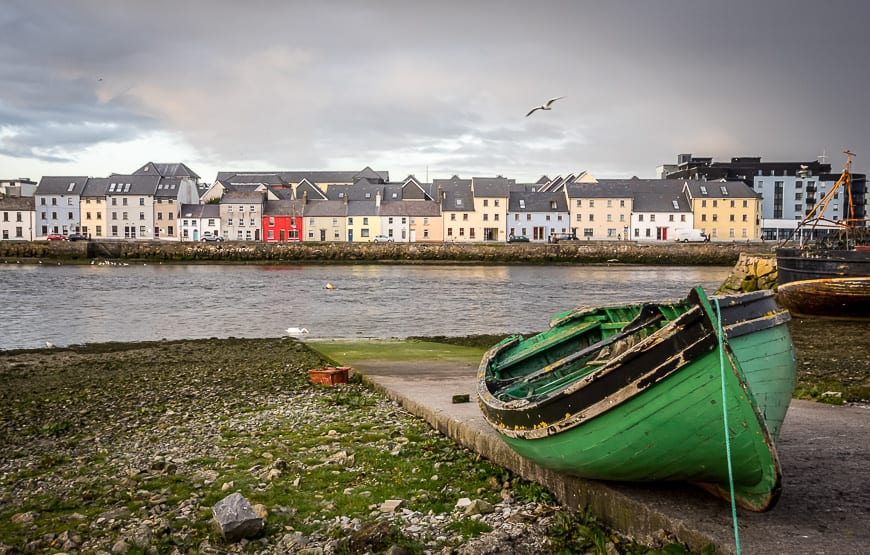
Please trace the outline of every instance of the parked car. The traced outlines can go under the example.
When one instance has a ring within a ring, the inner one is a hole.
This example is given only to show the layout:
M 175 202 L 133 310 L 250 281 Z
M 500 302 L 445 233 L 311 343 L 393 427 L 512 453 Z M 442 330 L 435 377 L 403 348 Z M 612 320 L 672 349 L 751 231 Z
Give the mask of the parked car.
M 72 233 L 67 236 L 67 240 L 72 241 L 87 241 L 88 237 L 82 234 L 76 233 Z
M 393 238 L 383 235 L 376 235 L 371 241 L 377 243 L 382 242 L 393 242 Z
M 66 241 L 67 237 L 61 234 L 50 234 L 48 235 L 47 236 L 47 240 L 52 241 Z
M 206 232 L 202 236 L 200 240 L 202 242 L 220 242 L 225 241 L 223 237 L 219 235 L 214 235 L 210 233 Z
M 521 235 L 516 235 L 514 236 L 510 236 L 508 240 L 509 243 L 520 242 L 529 242 L 529 238 L 525 236 Z
M 557 233 L 552 236 L 552 242 L 557 243 L 561 241 L 577 241 L 578 237 L 572 233 Z

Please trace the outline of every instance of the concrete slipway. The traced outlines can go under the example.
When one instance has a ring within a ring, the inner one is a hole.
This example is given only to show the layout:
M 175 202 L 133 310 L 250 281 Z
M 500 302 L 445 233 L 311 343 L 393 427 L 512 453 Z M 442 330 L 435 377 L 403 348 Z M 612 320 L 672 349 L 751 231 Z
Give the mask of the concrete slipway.
M 477 362 L 474 358 L 421 361 L 347 359 L 342 354 L 343 349 L 327 342 L 312 342 L 312 347 L 359 372 L 408 411 L 428 421 L 436 429 L 493 462 L 547 487 L 563 504 L 575 508 L 588 507 L 606 523 L 644 542 L 665 531 L 697 552 L 712 543 L 718 553 L 736 553 L 730 504 L 687 484 L 633 484 L 590 481 L 548 471 L 514 454 L 486 423 L 475 401 Z M 738 528 L 742 554 L 870 554 L 870 407 L 836 407 L 794 400 L 788 412 L 777 448 L 783 470 L 783 494 L 774 510 L 761 514 L 738 509 Z M 472 402 L 455 405 L 451 399 L 458 394 L 468 394 Z

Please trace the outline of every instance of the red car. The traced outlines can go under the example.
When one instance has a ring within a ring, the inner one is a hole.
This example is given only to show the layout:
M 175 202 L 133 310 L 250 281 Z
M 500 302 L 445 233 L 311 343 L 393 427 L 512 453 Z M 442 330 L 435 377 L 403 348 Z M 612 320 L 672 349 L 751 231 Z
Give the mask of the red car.
M 63 235 L 59 234 L 50 234 L 47 236 L 47 240 L 52 241 L 66 241 L 67 237 Z

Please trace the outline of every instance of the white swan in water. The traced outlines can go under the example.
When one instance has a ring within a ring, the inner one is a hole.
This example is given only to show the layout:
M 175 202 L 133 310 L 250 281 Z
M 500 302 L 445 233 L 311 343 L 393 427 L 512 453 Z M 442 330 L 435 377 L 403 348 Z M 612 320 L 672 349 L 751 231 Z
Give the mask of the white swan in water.
M 310 332 L 306 328 L 290 327 L 285 331 L 291 336 L 303 336 L 308 334 Z

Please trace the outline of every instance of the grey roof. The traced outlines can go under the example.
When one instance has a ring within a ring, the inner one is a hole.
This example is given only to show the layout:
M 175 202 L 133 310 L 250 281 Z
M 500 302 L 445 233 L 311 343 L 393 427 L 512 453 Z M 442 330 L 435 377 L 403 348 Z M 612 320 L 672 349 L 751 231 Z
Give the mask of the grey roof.
M 304 204 L 302 201 L 292 200 L 267 200 L 264 206 L 263 215 L 280 216 L 302 216 Z
M 48 176 L 42 177 L 35 191 L 35 195 L 80 195 L 88 179 L 88 176 Z
M 109 178 L 89 178 L 80 196 L 84 198 L 105 198 L 109 184 Z
M 162 178 L 158 184 L 155 193 L 155 197 L 162 198 L 177 198 L 181 183 L 183 179 L 191 179 L 188 177 L 169 177 L 167 178 Z
M 155 195 L 158 184 L 162 178 L 158 175 L 135 175 L 113 174 L 108 178 L 108 187 L 106 191 L 106 196 L 143 195 Z
M 633 194 L 633 189 L 629 184 L 618 182 L 601 182 L 597 183 L 574 183 L 566 184 L 565 188 L 568 198 L 630 198 Z
M 261 174 L 252 174 L 234 175 L 227 178 L 219 180 L 223 183 L 229 185 L 248 185 L 252 184 L 271 185 L 288 185 L 289 183 L 276 173 L 263 173 Z
M 568 208 L 567 201 L 564 194 L 560 192 L 511 192 L 509 199 L 508 208 L 509 212 L 568 212 Z M 524 207 L 519 206 L 522 200 Z
M 197 180 L 201 177 L 183 163 L 159 163 L 149 162 L 144 165 L 132 173 L 134 175 L 152 175 L 155 173 L 160 176 L 166 178 L 174 178 L 189 177 Z
M 633 212 L 691 212 L 691 207 L 686 197 L 678 191 L 676 192 L 670 190 L 657 192 L 649 191 L 635 193 L 633 199 Z
M 268 187 L 261 183 L 251 183 L 247 184 L 229 183 L 223 182 L 225 194 L 232 193 L 253 193 L 264 192 Z
M 351 201 L 362 201 L 366 200 L 373 201 L 379 192 L 384 199 L 384 192 L 385 184 L 380 184 L 372 183 L 366 180 L 360 180 L 352 185 L 329 185 L 327 189 L 327 197 L 331 200 L 338 200 L 344 198 L 341 194 L 342 192 Z
M 473 177 L 471 181 L 475 197 L 495 197 L 508 198 L 510 191 L 511 185 L 515 183 L 515 180 L 506 178 L 501 176 L 495 177 Z
M 0 197 L 0 211 L 35 211 L 35 197 Z
M 350 200 L 347 204 L 347 216 L 378 216 L 378 208 L 376 205 L 374 200 Z
M 191 218 L 198 219 L 211 218 L 220 219 L 220 209 L 219 205 L 211 203 L 205 204 L 182 204 L 180 210 L 180 218 Z
M 305 205 L 303 211 L 305 217 L 343 217 L 347 215 L 347 205 L 344 201 L 330 200 L 311 200 Z
M 229 172 L 218 172 L 216 180 L 223 181 L 230 179 L 236 179 L 240 176 L 247 175 L 266 175 L 270 174 L 278 176 L 287 183 L 298 183 L 305 179 L 318 185 L 323 184 L 352 183 L 361 178 L 373 179 L 385 182 L 389 181 L 389 171 L 375 171 L 368 167 L 359 171 L 251 171 Z
M 382 202 L 380 209 L 380 216 L 405 216 L 420 217 L 429 216 L 436 217 L 441 214 L 439 203 L 434 201 L 405 200 L 399 201 L 390 201 Z
M 742 181 L 706 181 L 687 180 L 681 181 L 688 189 L 692 198 L 759 198 L 762 196 Z
M 264 191 L 226 191 L 220 202 L 221 204 L 240 203 L 261 203 L 265 202 L 266 192 Z
M 306 180 L 304 180 L 298 184 L 295 193 L 297 199 L 302 199 L 307 191 L 308 197 L 311 200 L 318 199 L 323 200 L 327 200 L 328 198 L 321 188 L 316 185 L 311 183 Z
M 434 180 L 433 185 L 437 187 L 437 192 L 441 194 L 441 203 L 442 211 L 474 211 L 473 196 L 471 190 L 471 179 L 461 179 L 454 175 L 452 178 L 444 180 Z

